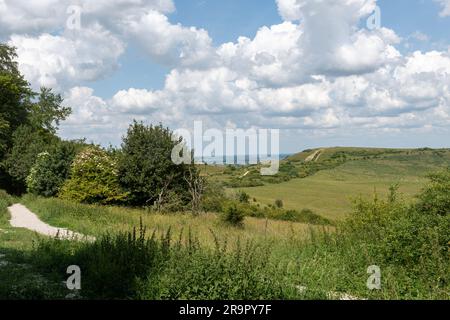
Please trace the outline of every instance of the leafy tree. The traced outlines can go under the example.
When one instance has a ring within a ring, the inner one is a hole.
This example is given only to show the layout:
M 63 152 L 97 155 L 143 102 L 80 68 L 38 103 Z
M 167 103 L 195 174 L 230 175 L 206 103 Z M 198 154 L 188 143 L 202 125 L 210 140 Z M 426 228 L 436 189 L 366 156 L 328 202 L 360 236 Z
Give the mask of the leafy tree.
M 83 203 L 113 204 L 120 203 L 126 199 L 127 193 L 123 192 L 119 184 L 117 165 L 117 161 L 112 156 L 102 149 L 98 147 L 91 146 L 86 148 L 76 156 L 72 164 L 70 174 L 70 179 L 66 181 L 61 190 L 60 197 L 64 199 L 72 200 Z
M 0 72 L 5 73 L 12 73 L 19 74 L 17 62 L 16 63 L 15 59 L 17 55 L 14 48 L 5 44 L 0 43 Z
M 43 87 L 40 92 L 38 102 L 31 104 L 28 118 L 31 125 L 37 129 L 43 129 L 51 133 L 55 134 L 58 128 L 60 121 L 65 120 L 67 116 L 69 116 L 71 112 L 70 108 L 62 106 L 63 100 L 60 94 L 56 94 L 51 91 L 53 90 Z
M 49 152 L 40 153 L 26 180 L 28 192 L 47 197 L 56 196 L 64 183 L 69 178 L 71 164 L 78 150 L 82 144 L 78 142 L 66 141 L 62 141 L 51 148 Z
M 18 127 L 26 122 L 27 118 L 28 110 L 33 93 L 27 82 L 20 73 L 17 66 L 15 49 L 0 43 L 0 160 L 4 158 L 8 148 L 12 146 L 12 134 Z
M 25 180 L 38 154 L 45 151 L 48 142 L 58 140 L 55 135 L 60 121 L 65 119 L 70 113 L 70 108 L 62 106 L 62 96 L 53 93 L 51 89 L 42 88 L 39 94 L 34 92 L 19 71 L 16 60 L 17 56 L 14 48 L 4 44 L 0 44 L 0 186 L 14 192 L 23 192 L 25 188 Z
M 133 205 L 154 205 L 158 206 L 158 203 L 165 202 L 165 198 L 172 192 L 176 192 L 186 203 L 190 201 L 189 186 L 185 179 L 186 176 L 190 176 L 189 169 L 189 165 L 183 164 L 177 165 L 172 162 L 171 156 L 173 148 L 179 143 L 174 141 L 171 130 L 160 125 L 156 126 L 146 126 L 135 121 L 129 128 L 127 134 L 123 139 L 122 150 L 119 162 L 119 173 L 121 185 L 130 195 L 130 203 Z
M 31 126 L 21 126 L 12 134 L 13 146 L 4 163 L 5 168 L 12 179 L 12 187 L 14 192 L 18 193 L 22 193 L 26 190 L 26 186 L 25 182 L 28 175 L 36 160 L 38 154 L 39 154 L 50 149 L 51 145 L 55 144 L 59 142 L 59 138 L 45 131 L 35 131 Z

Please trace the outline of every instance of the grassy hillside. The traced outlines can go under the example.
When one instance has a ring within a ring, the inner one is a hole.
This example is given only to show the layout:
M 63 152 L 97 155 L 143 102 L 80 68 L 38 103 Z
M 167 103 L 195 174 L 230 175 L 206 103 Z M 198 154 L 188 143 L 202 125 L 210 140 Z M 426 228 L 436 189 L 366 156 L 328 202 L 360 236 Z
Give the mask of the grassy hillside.
M 48 199 L 26 196 L 21 200 L 28 208 L 39 215 L 41 219 L 50 224 L 70 229 L 87 235 L 100 236 L 104 234 L 130 230 L 141 223 L 151 231 L 155 230 L 160 235 L 166 232 L 170 228 L 172 234 L 176 234 L 193 232 L 202 244 L 210 247 L 214 245 L 214 234 L 222 239 L 236 239 L 258 241 L 262 239 L 279 242 L 294 238 L 303 240 L 308 234 L 310 229 L 322 230 L 322 227 L 315 227 L 305 224 L 271 220 L 267 222 L 262 219 L 247 217 L 245 221 L 245 229 L 235 228 L 221 224 L 216 214 L 206 214 L 199 216 L 194 216 L 190 214 L 154 214 L 142 209 L 130 209 L 118 207 L 110 207 L 78 204 L 53 198 Z
M 0 268 L 0 279 L 10 279 L 0 285 L 0 298 L 64 298 L 69 292 L 60 283 L 67 278 L 66 266 L 76 264 L 82 268 L 84 280 L 81 296 L 89 298 L 166 299 L 340 299 L 344 296 L 373 299 L 448 299 L 448 256 L 445 242 L 448 237 L 448 217 L 430 216 L 417 213 L 395 197 L 381 198 L 377 201 L 360 202 L 358 212 L 336 233 L 334 228 L 314 227 L 292 222 L 268 221 L 267 229 L 264 220 L 246 218 L 244 228 L 232 228 L 219 223 L 218 217 L 212 214 L 202 215 L 198 217 L 187 214 L 160 215 L 143 210 L 85 205 L 60 200 L 27 196 L 20 200 L 47 222 L 54 225 L 97 236 L 98 240 L 93 243 L 81 243 L 66 241 L 40 240 L 30 249 L 30 237 L 17 233 L 12 235 L 17 243 L 28 243 L 27 249 L 16 250 L 5 248 L 6 242 L 0 242 L 0 249 L 10 263 L 6 268 Z M 368 265 L 382 266 L 383 290 L 369 291 L 366 286 Z M 122 233 L 142 224 L 147 230 L 147 236 L 141 232 Z M 154 229 L 158 232 L 156 237 L 149 237 Z
M 419 192 L 425 180 L 427 174 L 450 165 L 450 150 L 446 149 L 435 150 L 431 149 L 382 149 L 360 148 L 329 148 L 321 149 L 307 150 L 292 156 L 282 161 L 280 173 L 274 177 L 260 177 L 258 166 L 240 167 L 218 167 L 208 166 L 205 170 L 212 179 L 223 183 L 229 187 L 235 187 L 243 190 L 262 204 L 273 204 L 276 199 L 282 200 L 286 208 L 299 210 L 308 208 L 325 217 L 333 219 L 341 219 L 350 211 L 352 198 L 360 196 L 367 198 L 372 196 L 376 192 L 381 195 L 385 195 L 391 185 L 398 184 L 399 190 L 406 198 L 410 199 Z M 251 172 L 244 176 L 247 171 Z
M 221 222 L 220 215 L 212 213 L 196 215 L 188 213 L 158 214 L 149 210 L 120 207 L 79 204 L 55 198 L 44 198 L 28 195 L 18 200 L 0 192 L 0 298 L 62 299 L 71 293 L 61 283 L 67 278 L 66 269 L 68 265 L 81 265 L 84 279 L 81 297 L 90 298 L 125 299 L 338 299 L 344 296 L 373 299 L 448 299 L 449 270 L 448 253 L 450 222 L 448 214 L 449 193 L 448 170 L 427 184 L 426 174 L 449 165 L 450 154 L 449 150 L 406 150 L 335 148 L 309 150 L 286 159 L 279 178 L 259 178 L 260 187 L 228 189 L 230 193 L 243 189 L 257 200 L 250 198 L 248 206 L 273 205 L 276 199 L 282 199 L 284 208 L 298 210 L 309 208 L 326 217 L 339 220 L 351 212 L 349 219 L 332 226 L 318 226 L 295 222 L 246 217 L 243 227 L 232 227 Z M 20 201 L 47 223 L 97 237 L 97 241 L 82 243 L 47 239 L 25 230 L 9 227 L 6 206 Z M 223 184 L 238 178 L 244 180 L 250 175 L 235 177 L 255 167 L 207 167 L 203 168 L 213 180 L 221 177 Z M 382 290 L 367 290 L 367 267 L 375 264 L 382 269 Z M 428 191 L 414 204 L 415 195 L 426 185 Z M 405 199 L 388 188 L 396 182 Z M 359 200 L 352 208 L 351 197 L 371 200 Z M 379 197 L 373 199 L 374 189 Z

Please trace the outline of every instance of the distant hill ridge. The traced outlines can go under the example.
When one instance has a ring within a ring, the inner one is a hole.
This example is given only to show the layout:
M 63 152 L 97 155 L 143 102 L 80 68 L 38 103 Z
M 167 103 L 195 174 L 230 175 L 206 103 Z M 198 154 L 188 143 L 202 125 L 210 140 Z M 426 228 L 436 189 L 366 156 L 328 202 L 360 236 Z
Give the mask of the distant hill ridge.
M 311 162 L 324 161 L 341 157 L 354 158 L 360 158 L 364 159 L 381 157 L 382 156 L 403 155 L 408 156 L 419 155 L 423 155 L 427 153 L 435 154 L 436 156 L 443 155 L 450 152 L 450 148 L 442 148 L 438 149 L 426 148 L 377 148 L 355 147 L 328 147 L 326 148 L 320 148 L 308 149 L 285 158 L 286 161 L 300 161 Z

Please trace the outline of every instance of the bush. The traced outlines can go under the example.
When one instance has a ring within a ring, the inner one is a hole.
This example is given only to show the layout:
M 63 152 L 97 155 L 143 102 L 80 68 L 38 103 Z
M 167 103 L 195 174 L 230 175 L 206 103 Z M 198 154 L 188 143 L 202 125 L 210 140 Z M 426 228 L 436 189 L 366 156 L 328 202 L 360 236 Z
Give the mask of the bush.
M 278 208 L 283 208 L 283 201 L 279 199 L 278 198 L 275 202 L 275 206 Z
M 61 142 L 53 147 L 50 153 L 46 152 L 39 154 L 35 163 L 31 170 L 29 175 L 26 180 L 28 192 L 46 197 L 56 196 L 59 192 L 60 189 L 69 176 L 71 164 L 76 154 L 76 145 L 70 142 Z
M 8 173 L 12 178 L 15 192 L 19 194 L 26 191 L 26 179 L 30 173 L 31 169 L 35 163 L 38 155 L 44 151 L 49 149 L 51 145 L 58 143 L 59 139 L 48 132 L 42 131 L 37 131 L 29 126 L 21 126 L 13 133 L 13 146 L 6 159 L 4 165 Z
M 177 165 L 173 163 L 171 157 L 172 151 L 179 142 L 173 141 L 173 134 L 168 128 L 164 128 L 161 124 L 157 126 L 146 126 L 141 123 L 134 122 L 129 128 L 126 136 L 124 137 L 122 145 L 122 151 L 119 158 L 119 174 L 121 186 L 129 193 L 129 200 L 130 204 L 139 206 L 150 205 L 160 202 L 172 191 L 178 194 L 185 204 L 189 203 L 191 196 L 189 193 L 189 188 L 185 178 L 189 168 L 186 164 Z
M 153 205 L 150 209 L 160 213 L 171 213 L 182 212 L 186 211 L 186 203 L 182 197 L 176 192 L 172 190 L 169 190 L 164 197 L 161 202 L 159 202 Z
M 419 196 L 419 202 L 417 206 L 418 211 L 424 214 L 439 215 L 443 216 L 450 215 L 450 167 L 445 170 L 439 173 L 432 174 L 429 177 L 431 181 Z
M 224 211 L 221 215 L 221 220 L 227 224 L 237 227 L 243 227 L 245 217 L 243 213 L 236 205 L 232 203 L 225 207 Z
M 328 219 L 321 216 L 315 213 L 308 209 L 304 209 L 300 212 L 296 210 L 288 210 L 272 205 L 262 208 L 258 205 L 241 203 L 237 202 L 235 205 L 240 213 L 241 212 L 244 216 L 248 216 L 256 218 L 270 218 L 268 219 L 287 221 L 311 224 L 316 225 L 333 225 L 334 223 Z M 229 205 L 224 207 L 229 208 L 231 202 L 227 202 Z
M 117 164 L 116 160 L 105 151 L 98 147 L 88 147 L 78 154 L 75 158 L 71 166 L 70 179 L 68 179 L 62 188 L 59 196 L 63 199 L 72 200 L 82 203 L 116 204 L 125 201 L 127 197 L 127 193 L 122 190 L 119 184 L 118 175 Z
M 247 193 L 243 191 L 239 191 L 237 195 L 237 198 L 240 203 L 244 203 L 248 204 L 249 202 L 250 197 Z
M 448 265 L 449 261 L 448 250 L 448 242 L 450 238 L 450 216 L 424 214 L 414 206 L 410 206 L 391 193 L 387 200 L 381 200 L 375 197 L 373 201 L 367 201 L 361 200 L 357 201 L 355 211 L 345 223 L 342 229 L 345 235 L 356 239 L 360 242 L 364 242 L 367 250 L 380 261 L 414 269 L 422 268 L 426 265 L 434 265 L 434 269 L 441 265 Z M 430 189 L 426 189 L 420 197 L 427 193 Z M 392 188 L 390 192 L 396 192 Z
M 224 188 L 220 184 L 211 182 L 212 181 L 207 181 L 207 183 L 201 205 L 203 211 L 208 212 L 213 212 L 218 213 L 223 211 L 224 205 L 227 201 Z

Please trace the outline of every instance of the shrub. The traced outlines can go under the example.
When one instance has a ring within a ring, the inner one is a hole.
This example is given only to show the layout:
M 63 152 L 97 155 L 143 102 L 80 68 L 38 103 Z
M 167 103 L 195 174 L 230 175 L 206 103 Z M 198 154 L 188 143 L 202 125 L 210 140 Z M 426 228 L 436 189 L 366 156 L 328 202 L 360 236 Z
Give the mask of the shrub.
M 176 192 L 172 190 L 169 190 L 164 197 L 161 202 L 158 202 L 153 205 L 150 209 L 162 213 L 171 213 L 182 212 L 186 210 L 186 204 L 183 198 Z
M 448 242 L 450 238 L 450 219 L 446 216 L 424 214 L 414 206 L 410 206 L 394 195 L 390 195 L 388 200 L 382 200 L 375 197 L 373 201 L 367 201 L 361 200 L 357 201 L 355 211 L 345 223 L 343 227 L 344 234 L 355 239 L 360 242 L 364 242 L 369 253 L 379 261 L 416 269 L 431 264 L 436 268 L 440 265 L 448 265 L 449 261 L 448 250 Z
M 278 198 L 275 202 L 275 206 L 278 208 L 283 208 L 283 201 L 279 199 Z
M 61 198 L 89 204 L 95 203 L 106 204 L 115 204 L 123 202 L 127 198 L 127 193 L 123 192 L 119 184 L 118 177 L 117 164 L 116 160 L 105 151 L 98 147 L 87 147 L 75 157 L 71 167 L 70 178 L 63 186 L 60 193 Z
M 224 188 L 220 184 L 211 182 L 212 181 L 208 181 L 206 186 L 204 195 L 202 199 L 202 205 L 201 203 L 202 209 L 206 212 L 213 212 L 218 213 L 223 211 L 224 205 L 227 201 Z
M 429 177 L 431 181 L 422 192 L 419 196 L 419 202 L 417 208 L 421 213 L 426 214 L 446 216 L 450 215 L 450 167 L 445 170 L 441 172 L 430 175 Z
M 26 179 L 30 173 L 31 169 L 35 163 L 38 155 L 44 151 L 49 149 L 51 145 L 56 144 L 59 140 L 56 136 L 44 131 L 37 131 L 33 128 L 29 126 L 21 126 L 13 133 L 13 146 L 6 159 L 4 165 L 8 173 L 12 178 L 15 192 L 20 194 L 26 191 Z
M 124 137 L 122 145 L 122 151 L 119 158 L 119 174 L 121 186 L 129 193 L 129 202 L 133 205 L 151 205 L 157 202 L 162 202 L 164 197 L 168 195 L 170 191 L 175 191 L 186 204 L 191 200 L 188 185 L 185 180 L 185 176 L 188 172 L 188 165 L 184 164 L 177 165 L 173 163 L 171 157 L 173 148 L 182 140 L 176 141 L 173 140 L 173 134 L 168 128 L 164 128 L 161 124 L 157 126 L 146 126 L 141 123 L 134 122 L 129 128 L 126 136 Z
M 71 164 L 76 153 L 76 149 L 75 144 L 68 142 L 61 142 L 51 149 L 53 149 L 50 153 L 46 152 L 39 154 L 35 163 L 31 170 L 29 175 L 26 180 L 28 192 L 47 197 L 56 196 L 62 186 L 69 176 Z
M 237 227 L 243 227 L 245 217 L 243 213 L 236 205 L 232 203 L 225 207 L 224 211 L 221 215 L 221 220 L 227 224 Z
M 250 196 L 245 192 L 243 191 L 239 191 L 237 195 L 238 201 L 241 203 L 247 203 L 245 204 L 249 203 Z

